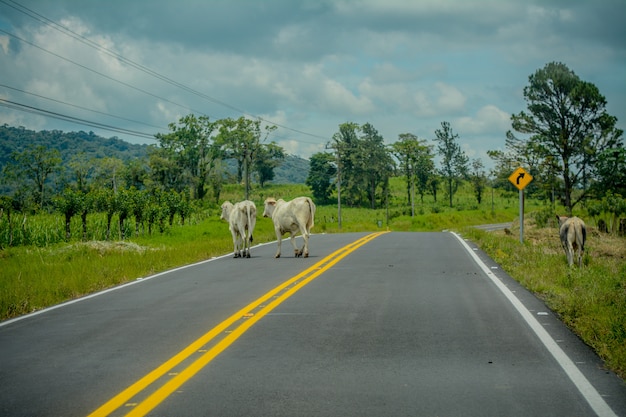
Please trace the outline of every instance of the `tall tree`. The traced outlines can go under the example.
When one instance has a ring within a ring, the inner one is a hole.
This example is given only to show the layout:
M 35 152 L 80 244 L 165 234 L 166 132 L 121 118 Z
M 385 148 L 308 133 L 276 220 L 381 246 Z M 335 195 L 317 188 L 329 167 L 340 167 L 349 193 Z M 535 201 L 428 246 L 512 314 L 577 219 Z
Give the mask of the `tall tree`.
M 339 184 L 343 190 L 349 204 L 360 205 L 368 201 L 371 208 L 376 208 L 377 191 L 382 188 L 383 194 L 386 189 L 387 184 L 394 167 L 390 152 L 384 144 L 384 139 L 370 123 L 360 126 L 356 123 L 348 122 L 340 125 L 338 132 L 333 135 L 333 142 L 328 146 L 337 151 L 338 173 L 338 193 L 343 192 L 339 189 Z
M 449 197 L 449 206 L 453 208 L 453 196 L 457 190 L 460 183 L 463 179 L 467 177 L 469 160 L 457 142 L 458 135 L 453 133 L 450 123 L 445 121 L 441 123 L 442 128 L 435 131 L 436 139 L 433 140 L 438 142 L 437 149 L 438 154 L 442 157 L 440 173 L 447 184 L 447 189 Z
M 285 159 L 285 150 L 274 142 L 267 144 L 261 144 L 258 149 L 254 161 L 254 169 L 258 177 L 259 186 L 264 187 L 265 183 L 274 179 L 274 169 Z
M 434 198 L 436 203 L 436 195 L 437 181 L 434 161 L 433 146 L 426 144 L 426 141 L 423 141 L 418 149 L 417 158 L 415 162 L 415 171 L 417 191 L 419 194 L 421 203 L 423 203 L 423 199 L 426 192 L 428 191 L 429 187 L 432 187 Z
M 358 137 L 357 132 L 361 129 L 358 124 L 351 122 L 347 122 L 339 125 L 339 131 L 333 134 L 332 140 L 327 146 L 335 151 L 337 155 L 337 180 L 336 180 L 338 196 L 338 205 L 339 213 L 338 218 L 341 222 L 341 216 L 340 212 L 341 206 L 342 188 L 349 191 L 346 194 L 350 195 L 348 199 L 352 204 L 353 190 L 354 186 L 352 177 L 355 170 L 353 158 L 354 151 L 358 146 Z
M 381 187 L 384 194 L 387 191 L 388 181 L 392 174 L 394 169 L 394 163 L 390 153 L 384 143 L 384 139 L 371 124 L 367 123 L 362 126 L 361 148 L 361 156 L 360 161 L 364 174 L 367 187 L 367 193 L 370 203 L 370 208 L 375 209 L 376 205 L 377 190 Z
M 431 152 L 432 147 L 427 145 L 425 140 L 420 140 L 416 135 L 409 133 L 404 133 L 399 135 L 399 141 L 392 144 L 392 151 L 400 163 L 400 168 L 404 172 L 407 182 L 407 192 L 411 207 L 411 215 L 415 216 L 415 196 L 416 188 L 419 193 L 423 203 L 423 196 L 427 189 L 428 183 L 434 169 L 433 156 Z
M 120 189 L 125 188 L 125 164 L 121 159 L 113 157 L 105 157 L 105 158 L 94 160 L 95 166 L 95 181 L 98 186 L 107 188 L 112 190 L 114 194 Z
M 72 156 L 67 164 L 76 182 L 76 187 L 79 191 L 84 192 L 88 192 L 88 183 L 89 179 L 92 174 L 94 169 L 94 165 L 93 161 L 89 161 L 83 151 Z
M 606 150 L 600 154 L 595 168 L 597 179 L 594 187 L 598 196 L 603 196 L 610 192 L 626 197 L 626 149 L 622 147 L 618 147 L 610 150 Z
M 61 163 L 61 159 L 59 151 L 55 149 L 49 149 L 42 145 L 30 145 L 20 152 L 14 152 L 10 155 L 13 161 L 5 166 L 5 175 L 12 176 L 17 179 L 31 181 L 34 183 L 36 192 L 36 199 L 40 208 L 43 209 L 45 201 L 45 191 L 47 181 L 50 175 L 58 171 Z
M 319 152 L 312 155 L 310 159 L 310 168 L 308 176 L 306 180 L 306 185 L 310 187 L 314 198 L 318 204 L 325 204 L 330 200 L 330 196 L 332 192 L 333 179 L 337 173 L 337 169 L 335 165 L 335 156 L 325 152 Z
M 487 184 L 487 178 L 486 174 L 484 170 L 484 165 L 481 160 L 477 158 L 472 161 L 472 171 L 470 174 L 470 181 L 472 185 L 473 191 L 479 205 L 481 204 L 484 190 Z
M 249 198 L 251 172 L 254 164 L 261 149 L 262 143 L 272 131 L 276 130 L 276 126 L 266 126 L 262 129 L 260 120 L 252 120 L 242 116 L 237 121 L 229 118 L 221 120 L 219 134 L 215 141 L 226 151 L 226 157 L 235 159 L 237 161 L 238 173 L 238 182 L 244 181 L 245 185 L 245 199 Z
M 217 122 L 211 122 L 209 117 L 190 114 L 179 119 L 178 124 L 170 123 L 169 128 L 172 133 L 164 134 L 157 134 L 156 137 L 159 142 L 160 148 L 159 156 L 167 160 L 174 161 L 180 170 L 177 184 L 184 183 L 191 189 L 193 197 L 201 200 L 206 193 L 206 184 L 215 160 L 219 155 L 219 148 L 214 142 L 212 135 L 217 128 Z M 178 186 L 176 191 L 183 191 Z
M 61 195 L 57 196 L 54 200 L 57 210 L 63 214 L 65 218 L 66 241 L 70 241 L 71 237 L 71 219 L 82 211 L 85 201 L 85 194 L 81 191 L 67 187 Z
M 552 158 L 563 181 L 563 202 L 569 214 L 573 207 L 585 197 L 591 175 L 600 154 L 609 149 L 623 146 L 622 131 L 615 127 L 617 119 L 606 112 L 606 99 L 592 83 L 583 81 L 564 64 L 552 61 L 529 77 L 529 85 L 524 88 L 523 94 L 528 106 L 528 113 L 523 111 L 516 115 L 512 115 L 512 128 L 517 132 L 530 135 L 526 143 L 532 153 L 543 159 Z M 583 190 L 578 196 L 574 197 L 573 192 L 577 187 Z M 508 137 L 514 136 L 509 132 Z

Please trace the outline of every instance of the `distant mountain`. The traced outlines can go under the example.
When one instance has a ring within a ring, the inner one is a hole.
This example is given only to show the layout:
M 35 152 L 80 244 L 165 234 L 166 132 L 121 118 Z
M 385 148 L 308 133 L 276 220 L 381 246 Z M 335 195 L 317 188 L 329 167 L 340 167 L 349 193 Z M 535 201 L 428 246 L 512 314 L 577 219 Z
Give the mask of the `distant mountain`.
M 95 158 L 114 157 L 126 161 L 138 158 L 147 158 L 148 145 L 142 144 L 132 144 L 116 137 L 108 138 L 101 137 L 91 132 L 87 133 L 83 131 L 75 132 L 65 132 L 57 130 L 47 131 L 35 131 L 26 129 L 22 127 L 11 127 L 6 124 L 0 127 L 0 171 L 8 162 L 12 152 L 20 152 L 30 145 L 40 145 L 59 150 L 62 160 L 62 164 L 67 164 L 72 156 L 78 153 L 83 153 L 88 159 Z M 309 161 L 296 156 L 288 155 L 280 166 L 275 169 L 275 179 L 271 182 L 280 184 L 293 183 L 305 183 L 309 170 Z
M 60 152 L 63 164 L 67 163 L 74 154 L 83 153 L 89 158 L 115 157 L 125 161 L 135 158 L 142 158 L 147 156 L 148 145 L 131 144 L 116 137 L 107 139 L 96 135 L 92 132 L 65 132 L 57 130 L 37 132 L 20 127 L 11 127 L 6 124 L 0 127 L 0 167 L 2 167 L 9 161 L 11 153 L 15 151 L 22 152 L 28 145 L 42 145 L 52 149 L 56 149 Z
M 272 182 L 278 184 L 304 184 L 309 173 L 310 167 L 310 161 L 293 155 L 287 155 L 286 157 L 280 166 L 276 167 L 274 171 L 275 177 Z

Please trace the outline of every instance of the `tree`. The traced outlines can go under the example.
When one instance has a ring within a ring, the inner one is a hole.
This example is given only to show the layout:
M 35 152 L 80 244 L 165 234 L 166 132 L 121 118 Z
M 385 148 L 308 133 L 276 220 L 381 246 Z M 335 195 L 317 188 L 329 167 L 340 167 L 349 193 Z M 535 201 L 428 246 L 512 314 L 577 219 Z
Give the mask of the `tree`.
M 420 195 L 422 201 L 428 186 L 428 182 L 434 170 L 433 156 L 431 152 L 432 147 L 426 145 L 426 140 L 419 140 L 416 135 L 408 133 L 399 134 L 399 141 L 392 144 L 392 151 L 400 163 L 400 167 L 406 176 L 407 182 L 407 192 L 411 207 L 411 215 L 415 216 L 415 196 L 416 188 Z
M 132 214 L 135 219 L 135 234 L 138 236 L 140 232 L 140 225 L 143 232 L 143 223 L 145 218 L 150 196 L 147 191 L 143 190 L 138 190 L 133 187 L 130 188 L 131 208 Z
M 98 188 L 93 195 L 93 207 L 98 211 L 106 213 L 106 234 L 105 238 L 107 241 L 110 240 L 111 232 L 111 224 L 114 213 L 117 211 L 117 202 L 115 194 L 113 190 L 109 188 Z
M 192 195 L 197 199 L 202 199 L 206 193 L 205 185 L 215 161 L 220 155 L 219 147 L 214 141 L 212 135 L 218 126 L 218 122 L 211 122 L 209 117 L 190 114 L 179 119 L 178 124 L 170 123 L 169 128 L 172 132 L 167 134 L 159 134 L 155 136 L 159 142 L 160 150 L 152 150 L 151 163 L 155 164 L 158 171 L 158 175 L 163 182 L 173 183 L 176 191 L 183 191 L 182 186 L 183 184 L 190 189 Z M 174 179 L 167 172 L 167 162 L 173 162 L 177 169 Z
M 599 157 L 604 151 L 622 146 L 622 131 L 614 126 L 618 120 L 606 112 L 606 100 L 592 83 L 583 81 L 564 64 L 552 61 L 529 77 L 529 85 L 523 89 L 524 98 L 528 104 L 528 113 L 523 111 L 516 115 L 512 115 L 512 127 L 516 132 L 531 135 L 525 143 L 532 154 L 544 160 L 551 158 L 551 165 L 555 166 L 558 174 L 562 179 L 562 195 L 563 203 L 570 215 L 573 207 L 585 197 L 594 167 Z M 573 197 L 574 189 L 582 189 L 577 197 Z M 509 131 L 509 138 L 514 135 Z
M 93 161 L 89 161 L 85 155 L 86 154 L 82 153 L 75 154 L 71 157 L 68 163 L 68 166 L 75 179 L 76 183 L 76 188 L 80 191 L 87 192 L 88 188 L 88 181 L 94 169 L 94 165 Z
M 332 135 L 332 142 L 327 145 L 327 148 L 334 149 L 337 155 L 337 176 L 336 180 L 338 199 L 338 215 L 339 227 L 341 227 L 341 197 L 342 185 L 351 183 L 349 174 L 354 171 L 353 162 L 351 156 L 352 151 L 357 145 L 358 139 L 357 132 L 359 125 L 352 122 L 347 122 L 339 125 L 339 131 Z M 346 178 L 344 181 L 344 174 Z
M 82 226 L 82 238 L 85 242 L 87 239 L 87 217 L 89 213 L 93 209 L 95 205 L 95 201 L 97 193 L 92 190 L 84 195 L 80 213 Z
M 458 135 L 453 133 L 449 123 L 445 121 L 441 123 L 442 128 L 435 131 L 436 137 L 434 141 L 438 142 L 437 149 L 438 154 L 442 157 L 441 165 L 442 165 L 440 172 L 448 187 L 449 203 L 451 208 L 453 205 L 453 196 L 462 180 L 467 177 L 468 167 L 468 158 L 457 142 Z
M 49 149 L 42 145 L 29 145 L 23 152 L 13 152 L 11 155 L 13 162 L 5 166 L 5 174 L 12 175 L 18 179 L 26 179 L 30 180 L 34 183 L 36 191 L 36 199 L 40 208 L 43 209 L 45 201 L 45 194 L 46 182 L 51 174 L 58 171 L 61 163 L 61 159 L 59 151 L 55 149 Z
M 482 195 L 487 183 L 487 177 L 484 170 L 484 165 L 480 159 L 474 159 L 472 162 L 472 171 L 470 175 L 470 179 L 475 196 L 479 205 L 481 204 L 482 200 Z
M 209 175 L 209 180 L 213 194 L 214 202 L 219 205 L 220 196 L 222 188 L 224 181 L 224 170 L 223 166 L 224 164 L 223 160 L 219 159 L 215 161 L 214 166 Z
M 85 196 L 83 192 L 75 190 L 71 188 L 66 188 L 62 194 L 55 199 L 55 205 L 58 211 L 64 215 L 65 221 L 66 241 L 71 240 L 71 220 L 74 215 L 78 214 L 83 210 L 83 206 L 85 202 Z
M 361 127 L 363 134 L 361 138 L 362 145 L 360 148 L 362 153 L 361 162 L 367 186 L 367 192 L 370 202 L 370 208 L 375 209 L 376 203 L 377 189 L 382 186 L 383 192 L 387 192 L 388 181 L 392 174 L 394 169 L 394 163 L 389 151 L 384 143 L 384 139 L 371 124 L 367 123 Z
M 335 165 L 335 157 L 331 154 L 323 152 L 319 152 L 312 155 L 310 159 L 310 168 L 308 176 L 306 180 L 306 185 L 311 188 L 313 197 L 318 204 L 324 204 L 329 202 L 332 191 L 333 184 L 332 180 L 337 173 L 337 169 Z
M 6 196 L 0 195 L 0 221 L 6 213 L 6 222 L 8 231 L 6 240 L 9 246 L 11 246 L 13 242 L 13 227 L 11 219 L 12 212 L 16 210 L 17 201 L 10 197 Z M 0 249 L 2 249 L 2 242 L 0 239 Z
M 149 149 L 149 158 L 150 176 L 146 179 L 145 183 L 148 189 L 153 190 L 159 190 L 163 191 L 173 189 L 181 191 L 184 187 L 182 180 L 182 175 L 183 169 L 176 162 L 169 151 L 152 145 Z
M 237 176 L 238 182 L 244 181 L 245 187 L 245 199 L 249 198 L 251 171 L 262 147 L 262 134 L 261 121 L 248 119 L 243 116 L 236 120 L 228 118 L 220 121 L 220 130 L 217 138 L 217 142 L 226 152 L 226 157 L 235 159 L 237 162 Z M 270 133 L 276 129 L 276 126 L 265 126 L 265 136 L 264 141 Z M 280 148 L 276 145 L 275 149 Z
M 622 147 L 615 148 L 606 150 L 598 155 L 598 160 L 595 167 L 595 171 L 597 180 L 593 187 L 598 197 L 603 196 L 609 193 L 614 193 L 622 196 L 626 196 L 626 149 Z
M 125 181 L 128 187 L 133 187 L 138 190 L 144 189 L 146 180 L 149 174 L 149 168 L 145 160 L 139 159 L 131 159 L 126 164 L 126 168 L 124 172 L 125 176 Z
M 274 142 L 267 144 L 261 144 L 258 148 L 254 162 L 254 169 L 258 177 L 259 186 L 264 187 L 265 183 L 274 179 L 274 169 L 285 159 L 285 150 Z
M 415 170 L 417 191 L 419 194 L 421 203 L 423 203 L 423 199 L 426 192 L 428 191 L 429 187 L 432 187 L 435 202 L 436 202 L 437 176 L 435 171 L 434 158 L 432 151 L 433 147 L 425 142 L 418 148 L 417 158 L 415 162 Z
M 134 202 L 133 195 L 135 190 L 122 189 L 114 195 L 115 203 L 115 210 L 118 214 L 118 231 L 120 240 L 125 240 L 126 236 L 126 229 L 125 225 L 126 220 L 133 212 L 134 206 L 133 208 Z
M 113 193 L 117 193 L 118 189 L 122 189 L 125 188 L 125 164 L 121 159 L 113 157 L 107 157 L 95 160 L 95 171 L 94 178 L 95 182 L 98 186 L 107 188 L 113 191 Z
M 358 205 L 362 204 L 368 199 L 371 208 L 376 208 L 377 191 L 381 186 L 384 193 L 389 177 L 393 170 L 393 161 L 389 151 L 384 144 L 384 139 L 369 122 L 361 127 L 355 123 L 344 123 L 339 126 L 339 131 L 333 135 L 333 143 L 328 146 L 336 150 L 338 163 L 338 185 L 345 189 L 346 199 L 349 204 Z

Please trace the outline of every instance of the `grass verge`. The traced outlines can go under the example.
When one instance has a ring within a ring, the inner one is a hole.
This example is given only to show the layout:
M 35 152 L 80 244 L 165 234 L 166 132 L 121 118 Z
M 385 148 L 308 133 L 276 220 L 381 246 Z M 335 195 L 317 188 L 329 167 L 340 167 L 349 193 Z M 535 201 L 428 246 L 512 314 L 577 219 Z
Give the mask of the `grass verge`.
M 564 252 L 560 245 L 556 226 L 540 228 L 531 219 L 524 224 L 524 243 L 519 243 L 519 224 L 511 229 L 511 235 L 504 232 L 486 232 L 472 228 L 463 228 L 463 235 L 473 241 L 494 259 L 510 275 L 545 302 L 547 306 L 606 362 L 607 367 L 626 379 L 626 239 L 608 235 L 588 226 L 587 242 L 583 268 L 568 267 Z

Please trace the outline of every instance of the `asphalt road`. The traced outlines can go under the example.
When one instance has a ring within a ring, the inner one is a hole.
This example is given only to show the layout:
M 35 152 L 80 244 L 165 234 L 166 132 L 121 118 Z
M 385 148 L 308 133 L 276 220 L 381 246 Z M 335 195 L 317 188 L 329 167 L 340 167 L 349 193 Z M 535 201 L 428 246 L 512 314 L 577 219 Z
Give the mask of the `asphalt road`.
M 602 362 L 538 300 L 523 289 L 482 252 L 452 233 L 385 233 L 380 235 L 340 234 L 311 236 L 311 258 L 293 258 L 283 243 L 283 257 L 274 260 L 275 244 L 254 247 L 251 259 L 220 258 L 148 278 L 94 296 L 0 324 L 0 416 L 78 416 L 97 415 L 216 416 L 626 416 L 626 383 L 602 368 Z

